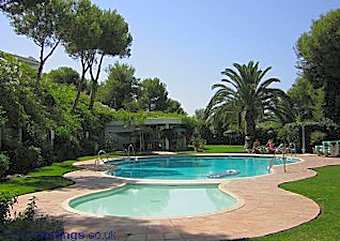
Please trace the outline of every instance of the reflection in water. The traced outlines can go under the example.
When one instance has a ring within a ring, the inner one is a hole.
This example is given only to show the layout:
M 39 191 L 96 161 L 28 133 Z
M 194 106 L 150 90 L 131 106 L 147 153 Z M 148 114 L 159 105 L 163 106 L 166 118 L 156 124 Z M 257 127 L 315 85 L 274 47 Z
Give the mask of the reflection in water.
M 209 198 L 212 201 L 210 202 L 216 205 L 215 208 L 218 210 L 223 209 L 224 207 L 220 205 L 223 204 L 225 200 L 228 195 L 220 191 L 218 192 L 217 193 L 215 189 L 213 189 L 209 188 L 211 189 L 206 189 L 206 193 Z
M 226 171 L 231 169 L 240 171 L 240 174 L 226 177 L 224 178 L 228 179 L 268 174 L 267 168 L 272 157 L 215 157 L 181 156 L 179 157 L 170 157 L 172 158 L 156 157 L 139 159 L 138 161 L 129 162 L 122 161 L 118 163 L 120 169 L 111 174 L 122 177 L 173 180 L 208 179 L 207 175 Z M 282 164 L 282 160 L 278 159 L 275 163 L 277 165 Z M 294 159 L 289 162 L 295 162 L 298 160 Z
M 151 189 L 146 186 L 133 186 L 131 185 L 127 191 L 123 194 L 126 198 L 127 203 L 122 203 L 123 206 L 128 206 L 131 210 L 132 216 L 148 216 L 153 213 L 156 213 L 162 210 L 166 206 L 169 201 L 170 194 L 168 190 L 160 188 Z

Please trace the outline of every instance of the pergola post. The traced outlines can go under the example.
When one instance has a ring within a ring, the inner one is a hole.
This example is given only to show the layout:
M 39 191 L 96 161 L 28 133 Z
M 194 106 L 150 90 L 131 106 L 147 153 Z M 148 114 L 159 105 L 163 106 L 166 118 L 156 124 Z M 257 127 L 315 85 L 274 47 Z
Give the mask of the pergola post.
M 170 149 L 170 143 L 168 138 L 166 135 L 165 140 L 165 149 L 168 150 Z M 166 124 L 165 127 L 167 129 L 171 128 L 170 127 L 169 124 Z

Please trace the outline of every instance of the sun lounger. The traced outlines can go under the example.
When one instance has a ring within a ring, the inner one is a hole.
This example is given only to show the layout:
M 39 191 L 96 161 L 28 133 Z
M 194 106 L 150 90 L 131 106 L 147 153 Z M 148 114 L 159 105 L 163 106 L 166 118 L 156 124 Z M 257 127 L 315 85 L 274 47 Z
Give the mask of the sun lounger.
M 322 142 L 323 154 L 326 156 L 330 155 L 331 156 L 339 156 L 340 154 L 339 148 L 340 144 L 340 140 L 336 140 L 332 141 L 324 141 Z M 328 151 L 325 151 L 326 150 Z

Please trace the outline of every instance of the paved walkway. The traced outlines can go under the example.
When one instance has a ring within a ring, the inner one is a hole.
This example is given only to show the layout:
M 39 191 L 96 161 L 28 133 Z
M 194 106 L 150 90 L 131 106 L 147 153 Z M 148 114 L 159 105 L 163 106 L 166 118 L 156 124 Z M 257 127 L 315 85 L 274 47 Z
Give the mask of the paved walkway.
M 277 188 L 279 184 L 315 176 L 316 172 L 308 168 L 330 165 L 340 165 L 340 158 L 328 158 L 311 155 L 309 156 L 301 156 L 305 161 L 300 163 L 289 165 L 287 173 L 283 172 L 282 167 L 273 167 L 273 174 L 258 177 L 233 180 L 222 183 L 222 188 L 234 194 L 245 201 L 245 205 L 233 211 L 194 217 L 159 219 L 136 219 L 117 217 L 95 217 L 72 213 L 64 209 L 61 204 L 69 198 L 91 192 L 114 187 L 123 184 L 120 180 L 104 176 L 99 172 L 88 170 L 81 170 L 66 174 L 65 177 L 75 181 L 74 185 L 67 187 L 20 196 L 18 209 L 22 208 L 33 195 L 37 198 L 38 209 L 39 213 L 46 213 L 53 216 L 63 218 L 67 232 L 83 232 L 87 235 L 91 232 L 101 232 L 102 237 L 109 237 L 111 229 L 115 233 L 114 240 L 125 241 L 194 241 L 227 240 L 250 237 L 257 237 L 285 230 L 309 221 L 317 217 L 320 211 L 319 206 L 313 201 L 303 196 Z

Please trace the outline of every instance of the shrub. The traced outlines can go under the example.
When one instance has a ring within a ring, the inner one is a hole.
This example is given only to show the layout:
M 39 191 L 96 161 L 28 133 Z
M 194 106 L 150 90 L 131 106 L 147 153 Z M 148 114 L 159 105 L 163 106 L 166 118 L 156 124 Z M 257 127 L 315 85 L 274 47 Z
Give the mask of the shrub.
M 79 73 L 75 70 L 69 67 L 65 67 L 66 66 L 62 67 L 57 68 L 59 69 L 51 70 L 47 75 L 52 81 L 60 83 L 72 84 L 76 85 L 78 82 L 80 78 Z
M 316 144 L 321 144 L 322 141 L 326 138 L 327 134 L 321 131 L 317 131 L 319 130 L 312 132 L 310 136 L 310 143 L 312 146 Z
M 206 140 L 202 138 L 200 134 L 198 132 L 194 132 L 194 133 L 191 140 L 191 144 L 194 145 L 195 150 L 198 151 L 202 151 L 204 149 L 204 145 L 206 145 Z
M 4 176 L 9 168 L 9 158 L 5 155 L 1 153 L 0 154 L 0 179 Z
M 321 122 L 303 122 L 305 134 L 306 148 L 306 152 L 312 152 L 312 145 L 319 143 L 324 139 L 333 140 L 338 138 L 340 131 L 338 124 L 336 124 L 329 120 L 325 120 Z M 285 139 L 289 142 L 293 142 L 296 144 L 297 150 L 301 150 L 302 146 L 302 123 L 289 123 L 284 126 L 279 130 L 278 135 L 281 139 Z
M 20 213 L 12 219 L 9 219 L 9 212 L 12 205 L 16 202 L 16 198 L 11 197 L 1 194 L 0 197 L 1 224 L 0 229 L 0 241 L 10 241 L 14 240 L 21 241 L 32 241 L 55 240 L 61 240 L 64 230 L 64 226 L 62 221 L 57 219 L 46 216 L 36 217 L 35 208 L 36 210 L 36 202 L 34 196 L 27 205 L 26 210 L 22 213 Z
M 10 169 L 11 167 L 11 173 L 26 173 L 34 168 L 41 166 L 42 161 L 41 150 L 40 148 L 33 146 L 19 146 L 16 151 L 16 156 L 15 158 L 11 158 Z
M 17 200 L 16 197 L 14 197 L 8 194 L 9 193 L 2 193 L 4 192 L 0 193 L 0 231 L 2 231 L 2 229 L 1 229 L 9 220 L 10 209 L 14 204 Z

